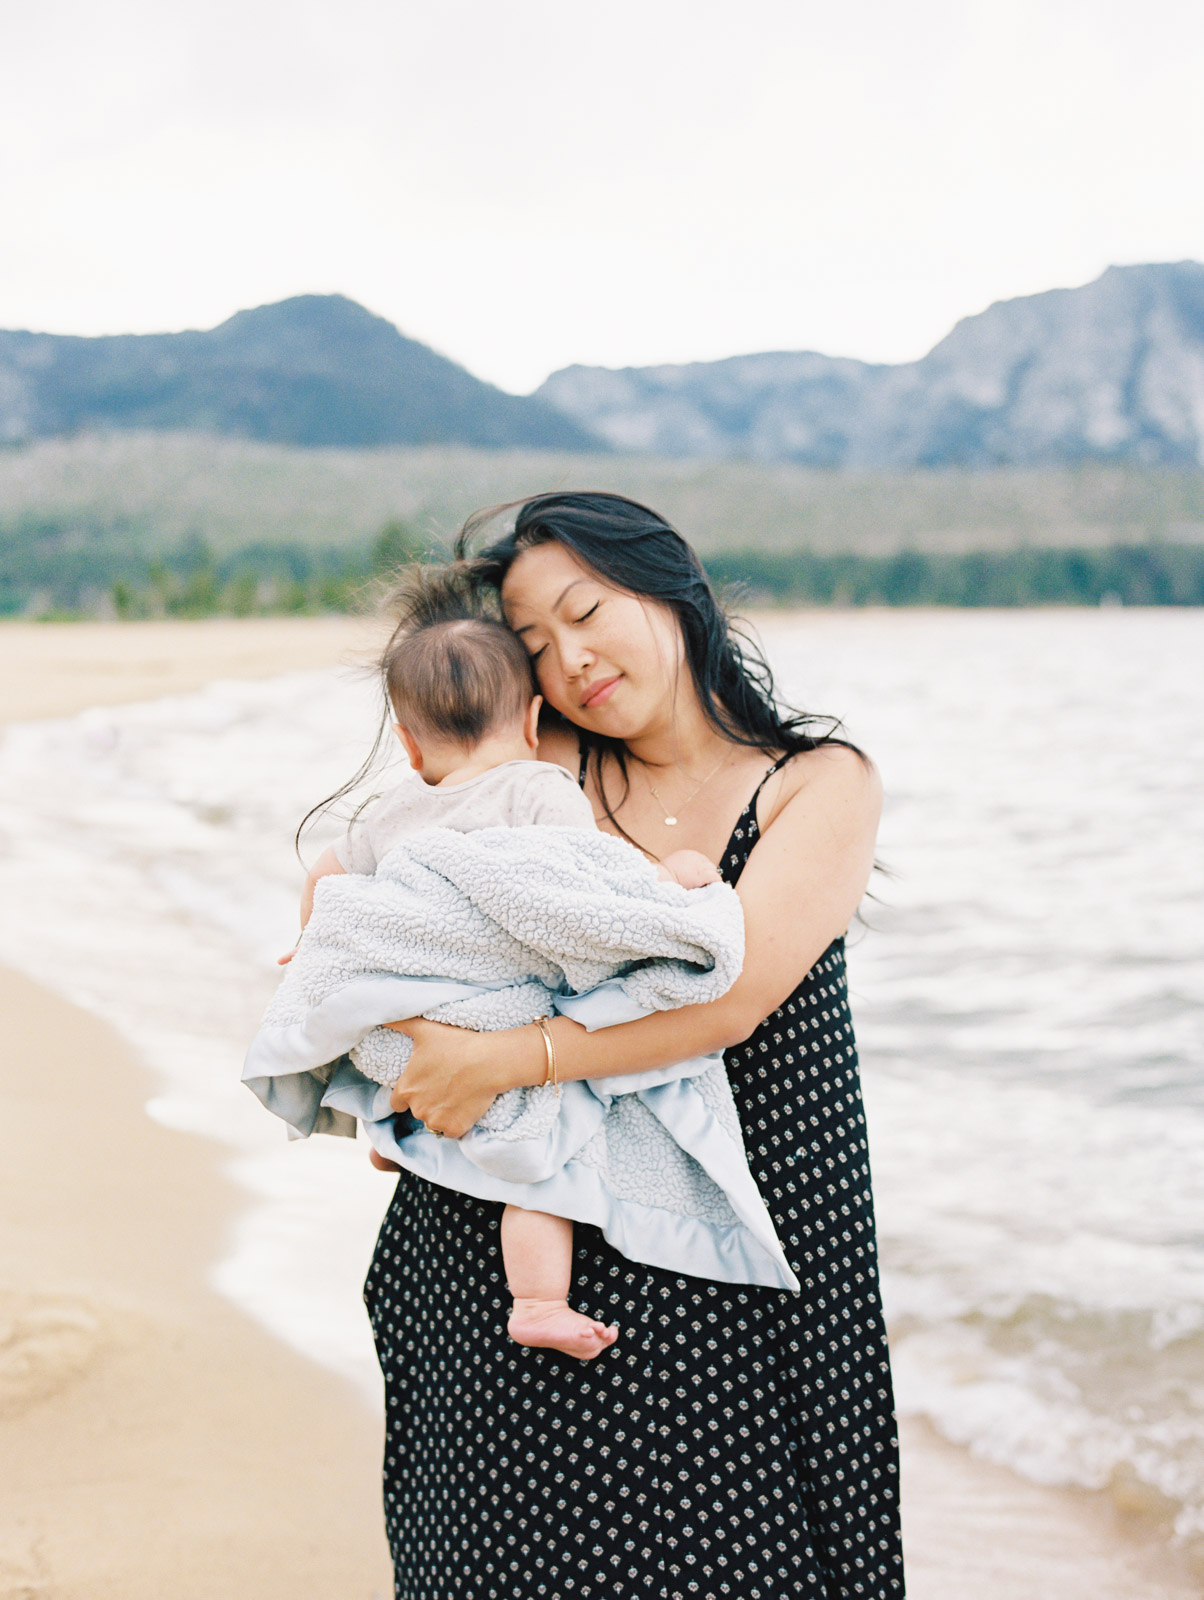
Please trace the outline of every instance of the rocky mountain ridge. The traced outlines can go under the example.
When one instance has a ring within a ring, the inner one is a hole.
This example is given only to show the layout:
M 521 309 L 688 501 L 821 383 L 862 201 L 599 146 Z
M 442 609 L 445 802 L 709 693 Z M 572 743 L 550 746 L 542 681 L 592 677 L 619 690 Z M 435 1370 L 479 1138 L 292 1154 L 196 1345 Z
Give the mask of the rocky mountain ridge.
M 1191 467 L 1204 466 L 1204 265 L 1184 262 L 1111 268 L 1082 288 L 1061 289 L 1001 302 L 963 320 L 920 361 L 891 367 L 810 353 L 771 353 L 698 364 L 621 369 L 573 366 L 553 374 L 535 394 L 619 450 L 694 457 L 743 457 L 847 468 L 1041 465 L 1093 460 Z

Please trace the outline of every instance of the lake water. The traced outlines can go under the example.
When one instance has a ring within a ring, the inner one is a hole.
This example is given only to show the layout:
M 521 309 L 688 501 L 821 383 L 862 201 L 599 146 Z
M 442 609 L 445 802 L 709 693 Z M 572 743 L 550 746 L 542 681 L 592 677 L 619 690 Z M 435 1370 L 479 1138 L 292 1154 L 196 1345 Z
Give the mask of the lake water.
M 1204 1547 L 1204 613 L 1105 610 L 1025 613 L 835 613 L 771 619 L 762 633 L 785 693 L 807 707 L 838 713 L 882 767 L 888 793 L 879 875 L 850 955 L 868 1105 L 886 1295 L 901 1409 L 926 1415 L 950 1438 L 1040 1481 L 1102 1487 L 1162 1518 L 1178 1542 Z M 243 1048 L 277 976 L 273 957 L 292 943 L 299 876 L 290 835 L 301 812 L 356 767 L 372 725 L 372 689 L 349 675 L 324 673 L 212 686 L 197 694 L 10 729 L 0 747 L 0 957 L 115 1022 L 158 1074 L 151 1115 L 221 1142 L 248 1200 L 213 1282 L 284 1338 L 379 1395 L 359 1287 L 390 1184 L 367 1167 L 363 1145 L 326 1139 L 293 1145 L 237 1081 Z

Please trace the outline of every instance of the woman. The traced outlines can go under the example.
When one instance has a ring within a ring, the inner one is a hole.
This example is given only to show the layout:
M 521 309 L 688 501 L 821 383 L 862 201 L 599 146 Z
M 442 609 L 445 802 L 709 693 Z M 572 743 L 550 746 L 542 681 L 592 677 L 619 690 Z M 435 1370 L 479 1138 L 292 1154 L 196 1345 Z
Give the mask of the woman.
M 589 1033 L 562 1017 L 551 1023 L 561 1079 L 633 1072 L 723 1048 L 752 1168 L 804 1291 L 798 1296 L 680 1277 L 623 1259 L 591 1228 L 577 1227 L 573 1293 L 579 1310 L 622 1328 L 618 1343 L 590 1365 L 516 1346 L 497 1335 L 508 1303 L 494 1248 L 498 1208 L 401 1174 L 365 1290 L 387 1388 L 386 1513 L 401 1600 L 674 1597 L 798 1600 L 902 1596 L 897 1460 L 856 1052 L 847 1007 L 842 938 L 871 872 L 881 792 L 869 762 L 809 719 L 779 713 L 766 667 L 731 634 L 693 551 L 659 516 L 618 495 L 545 494 L 520 506 L 513 531 L 473 560 L 527 649 L 552 718 L 538 753 L 577 772 L 602 827 L 627 837 L 655 858 L 679 847 L 705 852 L 739 890 L 748 929 L 744 974 L 724 999 Z M 420 1020 L 402 1023 L 416 1047 L 393 1104 L 452 1137 L 464 1133 L 503 1089 L 543 1081 L 547 1061 L 537 1028 L 479 1035 Z M 484 515 L 461 536 L 460 557 Z

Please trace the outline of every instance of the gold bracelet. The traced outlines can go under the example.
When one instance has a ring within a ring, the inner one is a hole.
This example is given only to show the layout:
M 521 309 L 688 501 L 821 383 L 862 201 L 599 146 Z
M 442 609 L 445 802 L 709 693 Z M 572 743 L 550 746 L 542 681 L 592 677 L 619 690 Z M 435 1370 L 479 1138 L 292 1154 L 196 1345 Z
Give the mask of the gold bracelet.
M 548 1024 L 551 1019 L 547 1016 L 536 1019 L 536 1025 L 540 1030 L 544 1043 L 547 1059 L 544 1087 L 550 1082 L 555 1087 L 556 1097 L 560 1097 L 560 1089 L 558 1079 L 555 1046 Z

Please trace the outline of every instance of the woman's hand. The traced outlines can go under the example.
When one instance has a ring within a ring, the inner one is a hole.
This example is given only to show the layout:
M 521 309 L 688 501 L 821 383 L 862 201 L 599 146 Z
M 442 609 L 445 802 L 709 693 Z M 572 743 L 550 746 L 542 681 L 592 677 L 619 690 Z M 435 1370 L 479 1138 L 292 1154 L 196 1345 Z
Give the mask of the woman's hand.
M 394 1112 L 409 1111 L 429 1129 L 457 1139 L 477 1122 L 498 1094 L 513 1084 L 505 1076 L 501 1038 L 415 1017 L 388 1025 L 412 1038 L 415 1047 L 401 1078 L 392 1090 L 391 1102 Z

